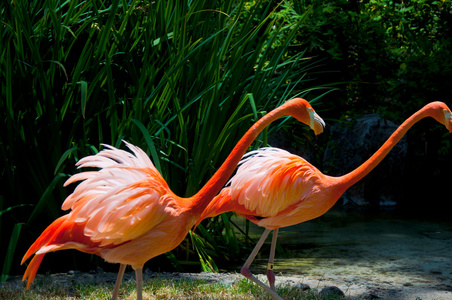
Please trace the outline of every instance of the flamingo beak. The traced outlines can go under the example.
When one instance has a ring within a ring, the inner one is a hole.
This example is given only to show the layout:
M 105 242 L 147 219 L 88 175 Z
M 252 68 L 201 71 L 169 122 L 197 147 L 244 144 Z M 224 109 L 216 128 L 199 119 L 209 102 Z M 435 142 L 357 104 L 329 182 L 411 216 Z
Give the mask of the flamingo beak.
M 451 134 L 452 132 L 452 113 L 449 111 L 445 109 L 443 109 L 443 111 L 445 119 L 445 125 L 447 129 L 448 129 Z
M 308 111 L 310 118 L 310 128 L 313 130 L 316 135 L 323 133 L 323 130 L 325 126 L 325 122 L 323 120 L 313 109 L 309 108 L 308 107 Z

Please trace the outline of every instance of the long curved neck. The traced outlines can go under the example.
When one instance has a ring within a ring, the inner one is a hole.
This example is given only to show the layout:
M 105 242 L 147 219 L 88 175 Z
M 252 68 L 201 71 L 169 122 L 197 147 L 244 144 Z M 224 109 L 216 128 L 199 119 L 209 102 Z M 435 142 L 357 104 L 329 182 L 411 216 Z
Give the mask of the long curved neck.
M 295 110 L 300 109 L 298 102 L 293 100 L 287 102 L 284 104 L 268 113 L 254 124 L 239 141 L 228 156 L 224 162 L 211 178 L 201 189 L 201 190 L 190 198 L 192 205 L 193 212 L 201 214 L 204 209 L 217 194 L 226 183 L 231 176 L 246 151 L 264 128 L 277 119 L 283 116 L 292 115 Z
M 347 174 L 337 178 L 340 183 L 341 187 L 341 191 L 343 192 L 350 187 L 356 183 L 364 177 L 378 165 L 385 157 L 390 151 L 400 140 L 412 126 L 420 120 L 426 117 L 432 116 L 433 109 L 429 106 L 426 106 L 414 114 L 401 124 L 397 129 L 379 149 L 365 162 L 357 168 L 351 172 Z

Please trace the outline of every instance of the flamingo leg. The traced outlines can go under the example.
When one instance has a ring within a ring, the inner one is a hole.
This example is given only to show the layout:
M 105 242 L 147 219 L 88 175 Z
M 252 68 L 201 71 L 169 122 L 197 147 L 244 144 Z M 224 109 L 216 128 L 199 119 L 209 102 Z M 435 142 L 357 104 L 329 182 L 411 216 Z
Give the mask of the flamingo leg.
M 110 299 L 114 300 L 118 299 L 119 291 L 119 290 L 123 276 L 125 271 L 126 265 L 124 264 L 120 264 L 120 266 L 116 281 L 112 296 L 112 298 Z
M 136 284 L 137 296 L 137 300 L 142 300 L 142 287 L 143 283 L 142 268 L 140 268 L 135 270 L 136 276 Z
M 270 254 L 267 267 L 267 276 L 269 283 L 270 287 L 274 292 L 275 290 L 275 275 L 273 270 L 274 266 L 274 261 L 276 245 L 277 238 L 279 229 L 278 228 L 273 230 L 272 242 L 270 252 Z
M 249 268 L 254 259 L 268 236 L 271 230 L 266 228 L 259 240 L 252 252 L 241 269 L 241 274 L 269 292 L 272 296 L 273 299 L 278 299 L 282 300 L 282 298 L 277 295 L 274 290 L 273 290 L 268 286 L 256 278 L 251 272 Z

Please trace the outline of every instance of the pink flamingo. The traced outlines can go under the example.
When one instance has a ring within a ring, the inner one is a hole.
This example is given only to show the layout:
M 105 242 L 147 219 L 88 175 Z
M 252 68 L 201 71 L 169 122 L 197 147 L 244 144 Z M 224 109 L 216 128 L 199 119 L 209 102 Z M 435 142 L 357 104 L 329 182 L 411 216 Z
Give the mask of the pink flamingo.
M 310 126 L 317 134 L 322 132 L 324 123 L 306 100 L 298 98 L 289 101 L 270 112 L 252 126 L 233 149 L 221 167 L 197 194 L 188 198 L 179 197 L 172 192 L 147 155 L 139 148 L 128 143 L 125 144 L 134 154 L 106 145 L 106 149 L 95 155 L 83 158 L 77 164 L 79 168 L 88 167 L 100 168 L 98 171 L 87 171 L 74 175 L 66 181 L 65 185 L 78 181 L 82 181 L 63 203 L 62 210 L 72 210 L 49 225 L 31 246 L 22 259 L 22 264 L 34 254 L 23 276 L 23 280 L 27 279 L 27 290 L 33 281 L 42 260 L 47 253 L 66 249 L 75 249 L 100 256 L 110 263 L 121 263 L 112 298 L 117 299 L 120 284 L 126 265 L 131 265 L 136 273 L 137 299 L 142 299 L 142 269 L 145 262 L 154 257 L 174 249 L 186 236 L 208 204 L 224 185 L 234 171 L 242 156 L 257 136 L 268 124 L 285 115 L 291 115 L 301 122 Z
M 265 148 L 246 154 L 240 163 L 236 173 L 229 182 L 229 186 L 225 187 L 208 205 L 198 220 L 197 225 L 205 218 L 215 216 L 228 211 L 232 211 L 258 225 L 266 229 L 251 254 L 241 269 L 242 274 L 271 293 L 274 298 L 281 299 L 275 292 L 275 278 L 273 269 L 276 241 L 279 228 L 293 225 L 319 217 L 329 210 L 346 190 L 365 176 L 380 163 L 393 147 L 415 123 L 426 117 L 432 117 L 452 132 L 451 110 L 443 102 L 434 102 L 425 106 L 401 124 L 377 152 L 355 170 L 345 175 L 338 177 L 327 176 L 301 157 L 297 156 L 276 148 Z M 265 285 L 250 272 L 249 268 L 260 248 L 271 231 L 273 232 L 267 275 L 270 286 Z

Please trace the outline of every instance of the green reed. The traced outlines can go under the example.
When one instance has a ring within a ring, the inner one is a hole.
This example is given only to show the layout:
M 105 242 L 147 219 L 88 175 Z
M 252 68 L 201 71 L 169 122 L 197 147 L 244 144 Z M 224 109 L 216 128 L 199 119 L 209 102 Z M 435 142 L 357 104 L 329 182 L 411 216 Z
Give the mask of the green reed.
M 279 4 L 264 0 L 253 6 L 244 1 L 135 1 L 102 1 L 10 0 L 0 3 L 1 23 L 0 70 L 1 94 L 0 110 L 3 126 L 0 143 L 0 153 L 4 159 L 0 200 L 0 241 L 2 246 L 0 257 L 4 258 L 2 281 L 11 273 L 23 272 L 18 266 L 24 252 L 48 224 L 63 213 L 59 207 L 73 187 L 63 188 L 62 183 L 76 171 L 74 164 L 82 157 L 99 151 L 101 142 L 120 147 L 123 139 L 144 148 L 177 195 L 186 196 L 194 194 L 216 170 L 245 131 L 268 110 L 297 95 L 306 95 L 310 89 L 307 75 L 315 66 L 316 62 L 291 49 L 298 28 L 305 19 L 301 14 L 296 23 L 288 24 L 274 16 Z M 186 240 L 195 245 L 187 247 L 184 255 L 169 253 L 168 257 L 176 267 L 197 262 L 204 269 L 216 269 L 215 259 L 225 258 L 225 239 L 230 253 L 239 253 L 243 246 L 223 216 L 224 228 L 210 227 Z M 255 143 L 265 143 L 267 132 Z M 276 131 L 283 120 L 269 128 Z

